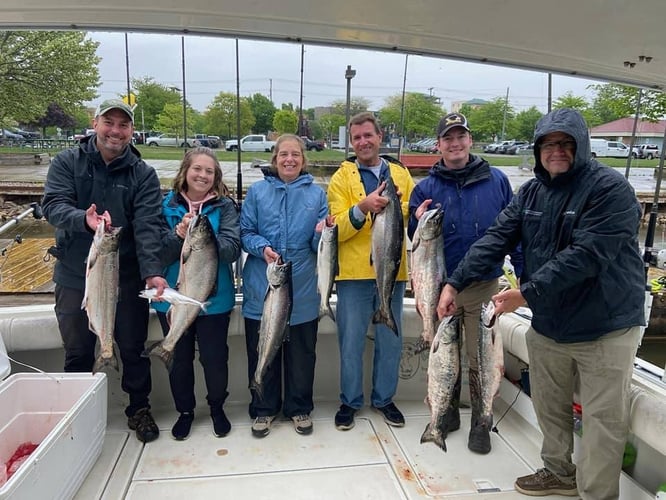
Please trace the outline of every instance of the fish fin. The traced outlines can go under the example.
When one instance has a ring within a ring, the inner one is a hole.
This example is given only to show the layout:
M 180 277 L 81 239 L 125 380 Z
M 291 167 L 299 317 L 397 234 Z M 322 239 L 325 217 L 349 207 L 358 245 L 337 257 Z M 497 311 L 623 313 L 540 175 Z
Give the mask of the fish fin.
M 392 311 L 389 310 L 389 314 L 384 314 L 379 308 L 374 314 L 372 319 L 372 323 L 375 324 L 381 323 L 384 324 L 394 332 L 397 337 L 399 334 L 393 315 Z
M 168 351 L 162 347 L 162 341 L 158 341 L 148 348 L 142 353 L 142 357 L 148 357 L 149 355 L 153 355 L 160 358 L 164 363 L 168 371 L 171 372 L 173 363 L 173 352 Z
M 428 442 L 433 442 L 444 451 L 447 452 L 447 449 L 445 441 L 441 434 L 434 434 L 431 423 L 428 423 L 420 439 L 421 444 Z
M 101 355 L 97 357 L 93 367 L 92 372 L 94 374 L 101 371 L 107 367 L 111 367 L 115 369 L 115 370 L 119 372 L 119 366 L 117 358 L 114 352 L 111 357 L 107 358 L 102 357 Z

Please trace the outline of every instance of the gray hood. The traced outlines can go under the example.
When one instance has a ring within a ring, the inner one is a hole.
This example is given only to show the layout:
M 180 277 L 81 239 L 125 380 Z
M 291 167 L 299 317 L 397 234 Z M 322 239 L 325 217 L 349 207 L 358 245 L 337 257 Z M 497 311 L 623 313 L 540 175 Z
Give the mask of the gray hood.
M 540 159 L 540 142 L 545 135 L 555 132 L 563 132 L 573 137 L 577 144 L 574 159 L 574 163 L 569 172 L 556 177 L 557 182 L 566 182 L 591 161 L 591 149 L 588 129 L 585 120 L 578 111 L 568 108 L 564 108 L 553 111 L 541 118 L 536 124 L 534 138 L 535 174 L 543 183 L 551 184 L 550 176 L 543 166 Z

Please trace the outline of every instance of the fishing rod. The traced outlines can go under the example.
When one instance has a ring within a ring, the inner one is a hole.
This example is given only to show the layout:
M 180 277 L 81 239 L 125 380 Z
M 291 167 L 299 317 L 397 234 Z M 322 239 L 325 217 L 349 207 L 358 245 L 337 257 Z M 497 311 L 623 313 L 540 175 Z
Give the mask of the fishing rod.
M 0 227 L 0 234 L 4 233 L 7 230 L 14 226 L 19 224 L 21 220 L 28 216 L 32 213 L 35 219 L 41 219 L 43 216 L 42 208 L 37 202 L 32 202 L 30 207 L 20 214 L 12 218 L 7 222 Z

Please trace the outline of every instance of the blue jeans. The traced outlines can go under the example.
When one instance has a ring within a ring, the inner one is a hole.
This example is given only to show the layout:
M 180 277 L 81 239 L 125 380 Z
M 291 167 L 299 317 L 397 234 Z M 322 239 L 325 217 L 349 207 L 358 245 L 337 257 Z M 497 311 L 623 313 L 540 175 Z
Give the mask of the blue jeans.
M 340 398 L 342 403 L 356 409 L 360 409 L 364 402 L 363 389 L 363 357 L 366 341 L 366 336 L 373 314 L 380 304 L 375 280 L 344 280 L 336 282 L 337 298 L 337 310 L 336 314 L 341 366 L 340 380 L 341 388 Z M 382 407 L 390 403 L 397 389 L 402 343 L 402 318 L 403 300 L 406 282 L 396 282 L 391 302 L 391 307 L 400 335 L 396 334 L 384 324 L 375 325 L 371 404 L 376 407 Z

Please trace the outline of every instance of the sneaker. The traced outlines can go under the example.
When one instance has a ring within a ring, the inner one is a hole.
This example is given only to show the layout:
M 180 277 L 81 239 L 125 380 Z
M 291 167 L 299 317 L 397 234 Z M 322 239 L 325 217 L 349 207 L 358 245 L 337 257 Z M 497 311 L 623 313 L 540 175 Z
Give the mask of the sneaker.
M 291 417 L 294 424 L 295 430 L 298 434 L 307 435 L 311 434 L 313 431 L 313 424 L 311 419 L 309 415 L 305 414 L 301 415 L 298 415 Z
M 159 430 L 150 412 L 149 408 L 143 408 L 139 410 L 132 416 L 128 418 L 128 426 L 131 430 L 135 430 L 137 439 L 142 442 L 147 443 L 153 441 L 159 437 Z
M 389 425 L 396 427 L 403 427 L 405 424 L 405 420 L 403 415 L 393 402 L 392 402 L 382 407 L 373 406 L 373 410 L 374 409 L 382 414 L 385 422 Z
M 351 430 L 354 426 L 354 416 L 357 410 L 345 404 L 342 404 L 339 409 L 335 416 L 335 425 L 338 430 Z
M 222 409 L 216 411 L 211 413 L 211 417 L 213 424 L 213 434 L 217 437 L 224 437 L 230 432 L 231 428 L 231 424 Z
M 194 412 L 182 412 L 178 418 L 171 431 L 172 437 L 177 440 L 183 440 L 187 439 L 190 433 L 192 423 L 194 419 Z
M 567 483 L 561 480 L 554 474 L 546 468 L 540 468 L 536 473 L 518 478 L 515 482 L 514 486 L 517 491 L 523 494 L 530 496 L 563 495 L 561 496 L 578 496 L 577 486 L 574 477 L 572 483 Z
M 274 420 L 275 416 L 258 416 L 255 420 L 252 426 L 252 435 L 258 438 L 262 438 L 268 435 L 270 431 L 270 427 L 273 420 Z

